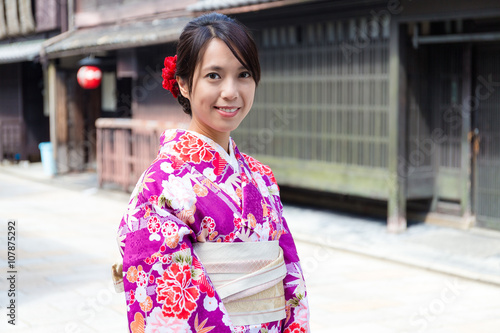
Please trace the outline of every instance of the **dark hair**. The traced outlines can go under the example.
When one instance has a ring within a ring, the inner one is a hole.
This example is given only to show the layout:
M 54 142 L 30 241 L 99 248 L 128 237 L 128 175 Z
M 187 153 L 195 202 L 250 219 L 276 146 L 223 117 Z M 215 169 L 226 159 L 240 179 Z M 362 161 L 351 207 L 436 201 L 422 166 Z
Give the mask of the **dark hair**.
M 209 41 L 215 38 L 217 38 L 224 42 L 238 60 L 251 74 L 257 86 L 260 79 L 260 68 L 257 47 L 247 28 L 237 21 L 222 14 L 216 13 L 209 13 L 194 19 L 187 24 L 181 33 L 177 47 L 177 62 L 176 75 L 185 80 L 187 80 L 189 91 L 191 91 L 194 73 L 197 63 L 202 59 Z M 192 115 L 190 101 L 179 93 L 178 101 L 182 106 L 185 113 Z

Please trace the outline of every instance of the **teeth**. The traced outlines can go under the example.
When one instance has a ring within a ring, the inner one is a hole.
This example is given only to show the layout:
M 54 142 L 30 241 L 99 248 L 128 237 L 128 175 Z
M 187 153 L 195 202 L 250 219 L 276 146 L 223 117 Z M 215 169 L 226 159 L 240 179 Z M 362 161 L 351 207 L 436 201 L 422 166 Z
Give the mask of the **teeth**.
M 239 109 L 237 108 L 225 108 L 217 107 L 219 110 L 230 113 L 236 112 Z

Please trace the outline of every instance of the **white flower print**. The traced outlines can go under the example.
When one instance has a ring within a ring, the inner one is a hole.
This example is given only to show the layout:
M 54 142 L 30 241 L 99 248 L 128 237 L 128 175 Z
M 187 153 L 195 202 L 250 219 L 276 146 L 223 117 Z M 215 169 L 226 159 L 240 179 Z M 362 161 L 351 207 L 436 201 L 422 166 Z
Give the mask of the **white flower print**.
M 161 170 L 168 174 L 170 174 L 174 172 L 174 170 L 171 163 L 167 162 L 162 162 L 160 166 Z
M 210 181 L 214 181 L 216 180 L 216 176 L 214 172 L 214 169 L 210 168 L 205 168 L 203 172 L 203 175 L 209 179 Z
M 269 192 L 270 194 L 274 196 L 279 196 L 279 189 L 277 185 L 276 184 L 272 184 L 269 188 L 268 186 Z
M 195 204 L 196 200 L 196 196 L 190 178 L 185 178 L 177 177 L 171 174 L 168 179 L 162 182 L 163 190 L 162 195 L 170 202 L 172 209 L 189 209 Z
M 226 309 L 225 308 L 224 304 L 222 302 L 219 304 L 219 308 L 222 313 L 223 311 L 223 315 L 222 320 L 224 324 L 232 329 L 233 329 L 233 326 L 231 321 L 229 317 L 229 315 Z
M 160 307 L 156 307 L 151 313 L 147 319 L 146 324 L 145 333 L 190 333 L 192 332 L 187 322 L 187 320 L 183 320 L 176 317 L 166 317 L 164 316 Z
M 309 314 L 307 300 L 301 299 L 298 306 L 294 308 L 294 320 L 298 322 L 302 327 L 304 324 L 309 322 Z
M 261 193 L 264 197 L 268 197 L 269 195 L 269 191 L 267 186 L 264 180 L 260 174 L 256 173 L 254 173 L 253 176 L 256 181 L 258 186 Z
M 216 298 L 214 297 L 212 297 L 206 296 L 203 303 L 206 310 L 211 312 L 218 308 L 218 303 Z
M 135 292 L 135 299 L 140 303 L 144 302 L 145 301 L 147 297 L 146 288 L 143 286 L 138 286 Z
M 269 222 L 266 222 L 262 224 L 257 224 L 255 228 L 254 227 L 254 232 L 250 238 L 254 241 L 267 241 L 269 238 L 270 230 L 270 226 Z

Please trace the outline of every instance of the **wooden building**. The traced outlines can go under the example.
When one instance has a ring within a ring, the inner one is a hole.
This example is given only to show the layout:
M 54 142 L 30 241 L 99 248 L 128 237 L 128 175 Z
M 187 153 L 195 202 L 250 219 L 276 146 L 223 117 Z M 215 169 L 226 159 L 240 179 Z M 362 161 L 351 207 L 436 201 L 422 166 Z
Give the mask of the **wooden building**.
M 66 1 L 46 0 L 19 0 L 15 1 L 0 1 L 0 161 L 4 159 L 15 160 L 40 160 L 39 143 L 49 140 L 49 121 L 48 114 L 44 113 L 44 80 L 42 67 L 39 61 L 39 56 L 43 42 L 67 29 L 67 12 Z
M 108 117 L 97 121 L 97 164 L 101 182 L 117 182 L 127 189 L 132 186 L 155 153 L 159 133 L 166 127 L 184 126 L 187 121 L 176 102 L 161 87 L 160 74 L 164 56 L 173 55 L 177 35 L 190 17 L 214 10 L 234 16 L 251 28 L 259 47 L 262 69 L 262 80 L 258 88 L 253 110 L 233 136 L 241 149 L 271 166 L 281 185 L 378 200 L 387 203 L 388 230 L 398 232 L 406 229 L 408 203 L 419 202 L 428 205 L 429 218 L 447 219 L 450 224 L 465 228 L 472 225 L 500 229 L 500 118 L 498 109 L 500 82 L 500 3 L 488 0 L 443 2 L 426 0 L 412 1 L 375 0 L 327 1 L 281 0 L 243 1 L 199 1 L 145 1 L 138 7 L 136 1 L 111 1 L 105 6 L 96 1 L 75 1 L 75 31 L 48 43 L 43 52 L 53 68 L 52 82 L 67 99 L 53 103 L 54 119 L 66 119 L 73 111 L 59 106 L 73 100 L 70 86 L 64 78 L 75 81 L 78 60 L 91 54 L 114 60 L 117 97 L 114 110 L 103 111 L 102 104 L 109 87 L 96 91 L 94 111 L 74 105 L 80 117 Z M 57 128 L 58 148 L 68 144 L 68 129 Z M 117 119 L 121 109 L 125 110 L 122 119 Z

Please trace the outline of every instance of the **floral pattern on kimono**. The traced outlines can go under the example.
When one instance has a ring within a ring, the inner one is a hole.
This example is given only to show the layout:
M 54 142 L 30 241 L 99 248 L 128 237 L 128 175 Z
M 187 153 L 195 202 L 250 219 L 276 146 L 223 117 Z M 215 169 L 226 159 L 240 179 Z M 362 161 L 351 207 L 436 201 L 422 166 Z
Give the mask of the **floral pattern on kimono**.
M 230 140 L 230 155 L 212 140 L 194 132 L 182 130 L 167 130 L 162 135 L 159 153 L 149 168 L 143 173 L 132 194 L 128 208 L 121 221 L 118 232 L 118 241 L 123 258 L 124 286 L 130 332 L 200 332 L 284 332 L 288 333 L 309 332 L 309 312 L 306 289 L 295 245 L 285 220 L 277 184 L 271 169 L 249 156 L 240 153 L 233 140 Z M 286 319 L 257 325 L 234 326 L 204 267 L 193 250 L 193 244 L 197 242 L 254 242 L 278 240 L 284 255 L 288 275 L 283 279 L 286 302 Z

